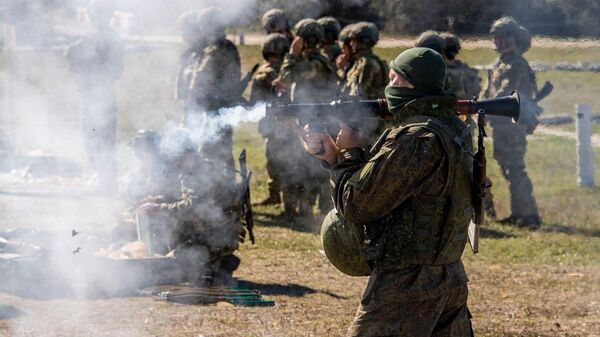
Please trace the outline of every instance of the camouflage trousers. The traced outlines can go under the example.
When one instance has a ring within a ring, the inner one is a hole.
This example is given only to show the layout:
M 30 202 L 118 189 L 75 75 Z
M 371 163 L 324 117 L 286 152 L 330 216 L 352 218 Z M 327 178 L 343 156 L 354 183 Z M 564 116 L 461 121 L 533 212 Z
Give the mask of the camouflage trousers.
M 448 289 L 444 292 L 426 296 L 416 297 L 403 296 L 401 291 L 396 284 L 380 284 L 378 288 L 384 288 L 383 295 L 373 297 L 368 303 L 360 305 L 354 320 L 348 332 L 347 337 L 385 337 L 416 336 L 425 337 L 429 336 L 444 337 L 472 337 L 473 335 L 470 319 L 471 317 L 467 307 L 468 288 L 466 284 Z
M 507 123 L 498 123 L 493 125 L 493 156 L 500 166 L 501 172 L 509 184 L 511 212 L 513 216 L 538 216 L 538 211 L 535 199 L 533 195 L 533 188 L 532 183 L 526 171 L 525 158 L 527 148 L 526 131 L 523 127 L 517 124 Z

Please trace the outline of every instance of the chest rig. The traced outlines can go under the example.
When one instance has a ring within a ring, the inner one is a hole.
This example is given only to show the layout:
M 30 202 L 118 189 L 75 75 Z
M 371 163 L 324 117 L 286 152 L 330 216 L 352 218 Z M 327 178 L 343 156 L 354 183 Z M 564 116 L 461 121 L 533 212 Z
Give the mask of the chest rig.
M 409 119 L 399 127 L 384 134 L 373 148 L 375 152 L 387 140 L 394 139 L 412 129 L 421 128 L 433 133 L 443 146 L 445 158 L 440 165 L 446 165 L 447 173 L 444 186 L 438 195 L 414 195 L 382 219 L 364 225 L 365 233 L 365 240 L 362 251 L 363 256 L 368 262 L 385 270 L 398 270 L 414 265 L 439 265 L 452 263 L 460 259 L 467 241 L 467 229 L 473 214 L 471 192 L 472 158 L 469 154 L 471 145 L 471 136 L 465 124 L 452 117 L 452 126 L 435 117 L 417 116 Z

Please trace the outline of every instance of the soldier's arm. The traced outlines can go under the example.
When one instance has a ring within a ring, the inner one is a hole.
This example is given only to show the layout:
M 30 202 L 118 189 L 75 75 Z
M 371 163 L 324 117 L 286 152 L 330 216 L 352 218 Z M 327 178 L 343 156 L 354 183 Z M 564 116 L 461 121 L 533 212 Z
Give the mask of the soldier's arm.
M 319 61 L 310 61 L 300 56 L 297 56 L 291 53 L 285 55 L 283 63 L 281 69 L 279 79 L 285 83 L 290 84 L 295 81 L 297 81 L 301 73 L 303 78 L 309 78 L 312 76 L 310 74 L 314 72 L 316 73 L 315 67 L 318 66 Z
M 445 169 L 445 156 L 440 142 L 433 134 L 421 129 L 408 131 L 395 139 L 388 140 L 377 154 L 368 160 L 365 151 L 357 149 L 343 150 L 340 155 L 340 161 L 331 171 L 331 180 L 336 208 L 351 222 L 358 224 L 374 221 L 383 217 L 395 209 L 414 194 L 427 193 L 423 190 L 423 184 L 439 170 Z

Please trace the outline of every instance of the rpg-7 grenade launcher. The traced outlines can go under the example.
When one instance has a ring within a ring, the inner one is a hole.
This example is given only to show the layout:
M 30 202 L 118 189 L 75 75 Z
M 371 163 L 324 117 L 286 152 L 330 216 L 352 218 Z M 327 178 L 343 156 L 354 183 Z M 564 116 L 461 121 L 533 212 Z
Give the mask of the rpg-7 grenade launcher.
M 517 122 L 520 115 L 520 99 L 517 92 L 513 92 L 510 96 L 506 96 L 483 100 L 458 100 L 457 115 L 470 117 L 477 116 L 478 132 L 477 151 L 471 154 L 473 158 L 472 198 L 474 207 L 473 222 L 469 229 L 469 238 L 473 252 L 478 253 L 479 226 L 484 222 L 483 203 L 487 190 L 490 186 L 486 177 L 486 160 L 484 138 L 488 136 L 485 131 L 486 117 L 488 115 L 507 117 Z M 309 124 L 309 128 L 313 130 L 326 130 L 325 125 L 334 121 L 347 123 L 351 128 L 357 129 L 365 119 L 394 119 L 388 108 L 387 101 L 383 99 L 363 100 L 346 101 L 340 100 L 329 103 L 299 103 L 277 104 L 268 105 L 266 109 L 266 117 L 287 118 L 296 118 L 303 124 Z

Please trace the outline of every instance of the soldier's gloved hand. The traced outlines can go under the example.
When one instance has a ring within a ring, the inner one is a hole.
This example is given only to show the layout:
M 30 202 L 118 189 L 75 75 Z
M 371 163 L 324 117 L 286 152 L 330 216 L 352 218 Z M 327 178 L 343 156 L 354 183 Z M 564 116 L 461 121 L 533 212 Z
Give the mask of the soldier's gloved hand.
M 293 41 L 291 44 L 290 49 L 290 54 L 292 54 L 296 56 L 300 56 L 304 46 L 304 39 L 301 37 L 297 36 Z
M 307 152 L 312 155 L 318 158 L 327 162 L 331 165 L 335 165 L 337 163 L 337 159 L 339 150 L 335 143 L 329 134 L 320 132 L 312 132 L 307 124 L 304 129 L 304 147 Z
M 340 130 L 337 137 L 336 141 L 336 145 L 339 150 L 347 149 L 352 148 L 364 148 L 366 145 L 366 138 L 361 130 L 354 130 L 344 123 L 340 123 Z

